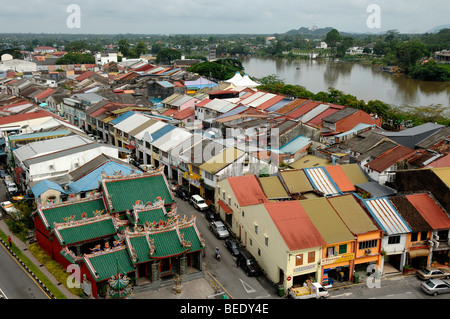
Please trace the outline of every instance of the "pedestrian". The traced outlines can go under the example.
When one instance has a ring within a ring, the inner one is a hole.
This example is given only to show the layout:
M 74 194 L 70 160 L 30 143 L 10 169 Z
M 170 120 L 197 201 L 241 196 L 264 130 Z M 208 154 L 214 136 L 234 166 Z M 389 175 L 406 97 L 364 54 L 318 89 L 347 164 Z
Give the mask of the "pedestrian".
M 12 246 L 12 240 L 10 236 L 8 236 L 8 241 L 10 249 Z

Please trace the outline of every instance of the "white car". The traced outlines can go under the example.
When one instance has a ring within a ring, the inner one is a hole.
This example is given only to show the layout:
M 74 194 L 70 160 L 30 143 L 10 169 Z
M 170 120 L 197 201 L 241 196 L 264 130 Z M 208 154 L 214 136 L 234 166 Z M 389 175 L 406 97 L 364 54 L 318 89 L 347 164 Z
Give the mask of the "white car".
M 211 224 L 210 228 L 215 235 L 219 238 L 224 239 L 229 237 L 229 233 L 227 229 L 224 224 L 220 221 L 212 221 Z
M 197 195 L 193 195 L 190 200 L 190 201 L 192 204 L 197 210 L 204 211 L 208 209 L 208 205 L 205 202 L 205 201 L 201 196 Z

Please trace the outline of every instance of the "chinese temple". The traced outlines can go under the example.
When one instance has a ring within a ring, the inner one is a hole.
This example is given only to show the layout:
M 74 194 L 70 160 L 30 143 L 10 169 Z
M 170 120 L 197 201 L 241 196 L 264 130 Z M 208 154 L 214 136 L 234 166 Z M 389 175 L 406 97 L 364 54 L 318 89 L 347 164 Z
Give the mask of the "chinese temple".
M 34 216 L 37 242 L 54 260 L 66 267 L 71 264 L 76 264 L 80 267 L 83 287 L 90 287 L 84 292 L 89 296 L 96 298 L 104 296 L 106 291 L 111 292 L 111 278 L 117 278 L 117 267 L 121 268 L 121 276 L 128 278 L 135 284 L 144 282 L 157 288 L 165 279 L 171 279 L 175 276 L 202 272 L 202 252 L 206 247 L 203 237 L 197 229 L 195 216 L 182 218 L 178 215 L 174 198 L 162 169 L 136 174 L 124 175 L 120 173 L 108 176 L 103 174 L 99 188 L 80 200 L 71 198 L 64 202 L 39 204 Z

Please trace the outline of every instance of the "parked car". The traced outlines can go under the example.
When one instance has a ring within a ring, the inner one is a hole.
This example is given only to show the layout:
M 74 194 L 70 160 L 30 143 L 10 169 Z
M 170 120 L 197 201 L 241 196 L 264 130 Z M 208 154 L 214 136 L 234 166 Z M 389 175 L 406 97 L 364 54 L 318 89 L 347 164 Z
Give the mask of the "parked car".
M 230 251 L 233 256 L 237 256 L 239 253 L 240 248 L 241 248 L 239 243 L 235 240 L 231 239 L 226 239 L 225 241 L 225 245 L 228 250 Z
M 208 205 L 206 204 L 204 199 L 200 196 L 198 195 L 192 195 L 190 199 L 191 204 L 198 210 L 203 211 L 207 210 L 208 209 Z
M 227 229 L 224 224 L 220 221 L 212 221 L 210 227 L 210 228 L 215 235 L 219 238 L 224 239 L 229 237 L 229 233 Z
M 215 220 L 216 218 L 216 216 L 213 210 L 209 209 L 205 211 L 205 217 L 207 220 L 211 222 Z
M 261 273 L 262 270 L 260 266 L 255 259 L 248 251 L 244 250 L 240 250 L 238 257 L 237 256 L 238 260 L 239 266 L 243 269 L 247 276 L 255 276 Z
M 13 182 L 12 181 L 8 181 L 6 182 L 5 182 L 7 190 L 7 193 L 9 193 L 13 195 L 15 195 L 18 191 L 17 185 Z
M 189 195 L 188 191 L 187 191 L 181 187 L 178 187 L 175 192 L 175 195 L 183 200 L 185 200 L 185 201 L 189 199 Z
M 417 271 L 417 274 L 416 272 L 418 278 L 423 280 L 432 279 L 438 279 L 443 278 L 450 279 L 450 268 L 449 268 L 448 268 L 426 267 Z
M 169 181 L 169 186 L 172 192 L 174 192 L 178 189 L 179 185 L 177 185 L 175 181 Z
M 431 279 L 421 284 L 421 290 L 430 295 L 436 296 L 440 294 L 450 293 L 450 282 L 449 280 L 437 279 Z
M 9 175 L 7 171 L 3 169 L 1 169 L 0 172 L 0 177 L 3 178 L 4 178 L 8 175 Z
M 11 215 L 12 216 L 20 213 L 19 212 L 17 209 L 16 209 L 11 201 L 3 201 L 5 202 L 1 202 L 0 205 L 4 213 L 2 217 L 3 217 L 7 214 Z

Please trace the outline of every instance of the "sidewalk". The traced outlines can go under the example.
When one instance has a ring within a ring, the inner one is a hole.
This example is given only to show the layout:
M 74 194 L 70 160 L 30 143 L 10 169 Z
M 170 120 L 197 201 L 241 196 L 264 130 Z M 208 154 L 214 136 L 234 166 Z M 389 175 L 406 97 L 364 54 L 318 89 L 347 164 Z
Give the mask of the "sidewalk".
M 23 242 L 10 231 L 4 220 L 0 220 L 0 228 L 3 233 L 7 236 L 11 236 L 12 241 L 14 246 L 20 249 L 21 252 L 44 274 L 61 293 L 65 295 L 67 299 L 80 299 L 80 297 L 74 295 L 68 291 L 66 287 L 58 282 L 55 278 L 46 268 L 46 267 L 41 265 L 41 264 L 27 248 L 29 245 Z

